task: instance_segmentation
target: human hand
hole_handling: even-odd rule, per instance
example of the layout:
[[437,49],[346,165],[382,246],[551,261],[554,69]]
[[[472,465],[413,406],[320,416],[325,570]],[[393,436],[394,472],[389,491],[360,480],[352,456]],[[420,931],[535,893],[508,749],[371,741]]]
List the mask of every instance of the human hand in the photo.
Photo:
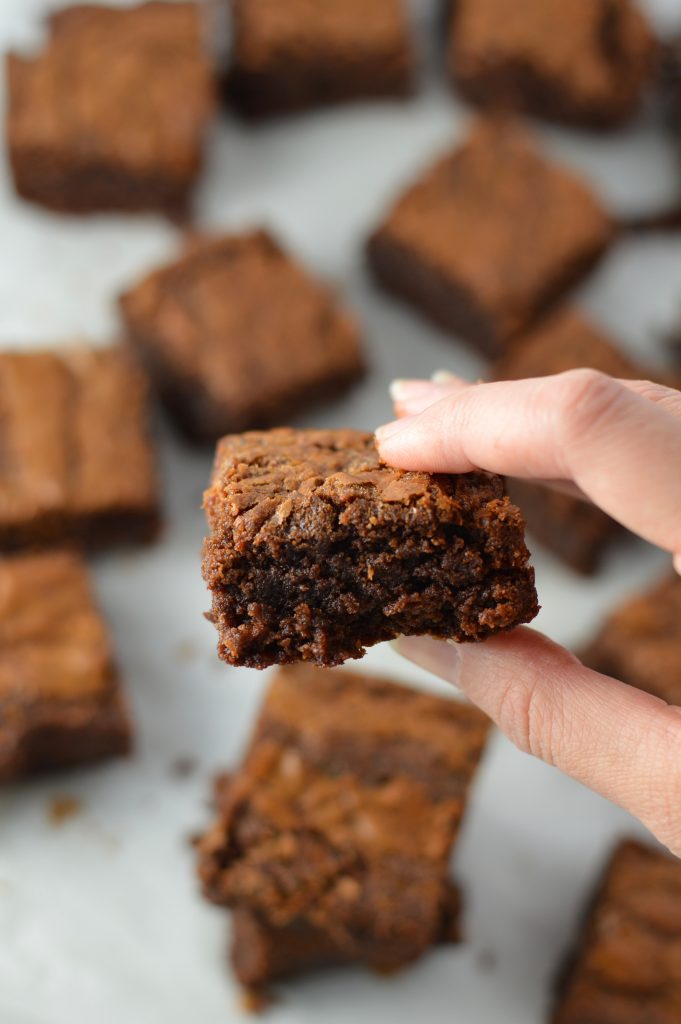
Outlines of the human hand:
[[[681,572],[681,392],[645,381],[617,381],[588,369],[538,379],[473,385],[449,374],[432,381],[397,381],[391,389],[399,419],[376,431],[378,448],[386,463],[405,469],[457,473],[479,468],[507,475],[541,480],[577,491],[634,532],[672,553],[677,571]],[[559,768],[638,816],[672,851],[681,856],[681,709],[582,666],[578,659],[534,630],[521,628],[478,644],[457,644],[420,637],[401,638],[396,645],[404,656],[457,685],[500,726],[517,746]]]

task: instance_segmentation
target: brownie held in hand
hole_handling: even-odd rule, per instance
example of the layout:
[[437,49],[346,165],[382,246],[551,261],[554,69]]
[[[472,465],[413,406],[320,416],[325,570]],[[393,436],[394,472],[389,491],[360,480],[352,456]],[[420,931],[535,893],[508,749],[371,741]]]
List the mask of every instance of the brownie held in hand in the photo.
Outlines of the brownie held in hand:
[[550,307],[599,260],[613,237],[614,223],[590,188],[572,172],[544,158],[521,123],[507,118],[479,120],[464,143],[438,161],[397,202],[368,242],[368,261],[379,283],[438,323],[492,356],[506,349],[510,341]]
[[213,69],[203,47],[201,7],[198,3],[171,3],[156,0],[128,9],[80,3],[53,14],[49,20],[50,38],[43,53],[31,59],[11,53],[8,58],[8,147],[17,190],[24,197],[60,211],[79,213],[103,210],[159,210],[175,216],[186,213],[192,186],[201,166],[204,131],[213,111]]
[[593,128],[616,126],[633,114],[652,75],[656,45],[642,12],[632,0],[590,0],[581,3],[567,0],[514,0],[511,17],[507,0],[456,0],[450,28],[448,62],[453,81],[465,97],[488,108],[524,110],[536,115]]
[[280,670],[273,681],[243,765],[218,790],[218,820],[199,843],[200,875],[207,897],[234,910],[232,958],[236,975],[244,985],[259,986],[284,975],[328,964],[363,963],[381,970],[392,970],[417,958],[436,943],[457,938],[458,892],[448,873],[451,850],[457,838],[470,784],[484,748],[489,722],[482,712],[454,700],[433,697],[383,680],[304,665]]
[[582,654],[582,659],[589,667],[650,693],[676,706],[681,706],[681,577],[673,573],[647,591],[627,600],[610,615],[591,643]]
[[366,646],[404,634],[425,634],[474,642],[532,619],[538,610],[533,571],[529,565],[522,516],[506,498],[501,478],[482,472],[456,476],[439,476],[395,470],[380,462],[372,435],[350,430],[333,431],[280,429],[226,437],[218,444],[213,479],[203,501],[211,533],[204,545],[203,572],[212,594],[212,618],[218,630],[220,657],[232,664],[263,668],[271,664],[307,661],[330,666],[362,655]]
[[232,0],[233,26],[232,66],[227,85],[229,97],[242,112],[250,116],[267,116],[320,105],[373,97],[401,96],[411,91],[414,57],[405,0],[334,0],[330,3],[313,0]]
[[568,971],[563,981],[552,1024],[677,1024],[681,1019],[681,862],[661,850],[650,848],[637,842],[626,841],[615,850],[591,909],[578,948],[570,957]]
[[278,424],[293,412],[339,392],[363,374],[364,364],[359,332],[353,317],[342,309],[331,290],[313,278],[263,230],[194,240],[179,259],[151,273],[120,299],[131,343],[143,358],[168,407],[189,436],[197,440],[215,441],[222,433]]
[[47,546],[65,541],[91,547],[151,540],[157,534],[159,523],[158,485],[147,421],[148,388],[144,376],[120,348],[92,349],[82,348],[0,355],[0,550],[12,550],[26,546]]
[[126,753],[131,743],[131,726],[112,657],[107,629],[94,603],[85,567],[75,555],[62,551],[0,559],[0,782],[40,771],[55,769]]

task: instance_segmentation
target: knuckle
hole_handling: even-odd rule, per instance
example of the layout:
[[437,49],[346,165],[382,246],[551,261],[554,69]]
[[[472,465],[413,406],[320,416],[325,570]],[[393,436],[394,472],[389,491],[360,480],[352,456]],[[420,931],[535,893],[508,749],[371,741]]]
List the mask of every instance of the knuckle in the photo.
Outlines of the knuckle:
[[568,371],[561,375],[561,389],[559,393],[556,408],[559,419],[559,427],[563,442],[567,446],[584,441],[585,437],[592,433],[609,417],[619,404],[623,393],[621,385],[614,379],[598,371],[586,368]]
[[547,707],[545,693],[539,686],[528,683],[523,685],[514,679],[509,679],[499,691],[498,721],[502,723],[502,727],[514,744],[521,750],[550,764],[555,764],[555,746],[556,720],[551,708]]

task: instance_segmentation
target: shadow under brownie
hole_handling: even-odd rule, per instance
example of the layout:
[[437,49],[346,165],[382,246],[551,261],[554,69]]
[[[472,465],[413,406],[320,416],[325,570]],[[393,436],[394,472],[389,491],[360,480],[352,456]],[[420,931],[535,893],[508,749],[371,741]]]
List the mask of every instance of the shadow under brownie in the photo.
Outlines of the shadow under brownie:
[[148,424],[148,390],[145,377],[120,348],[97,349],[75,348],[64,350],[0,353],[0,532],[0,552],[67,542],[93,548],[151,540],[157,535],[160,523],[158,485]]
[[285,975],[323,965],[359,962],[383,970],[395,969],[423,954],[432,944],[455,938],[460,898],[449,874],[450,852],[458,834],[470,783],[484,748],[489,722],[482,712],[454,700],[438,698],[371,677],[302,665],[280,670],[271,686],[243,764],[219,791],[218,819],[199,843],[199,873],[208,899],[234,909],[232,959],[237,978],[245,985],[258,986]]
[[127,753],[131,744],[131,724],[113,660],[107,628],[95,605],[85,566],[76,555],[66,552],[52,552],[43,554],[16,556],[0,560],[0,783],[37,772],[57,769]]
[[187,434],[197,441],[214,441],[224,433],[280,423],[296,411],[341,392],[363,375],[365,367],[359,329],[353,317],[341,307],[334,294],[288,255],[270,234],[258,229],[240,234],[194,239],[177,261],[154,271],[121,297],[120,303],[131,344],[142,357],[167,406]]
[[203,499],[210,531],[204,546],[203,573],[212,594],[212,617],[219,634],[218,654],[231,664],[263,668],[272,664],[307,660],[330,666],[362,655],[366,646],[401,635],[420,634],[474,641],[531,620],[538,611],[533,569],[529,566],[522,516],[505,495],[501,478],[481,472],[457,476],[434,476],[391,469],[380,461],[372,435],[350,430],[281,430],[229,436],[219,442],[212,482]]
[[8,148],[17,191],[23,197],[59,211],[85,213],[102,210],[159,210],[175,217],[187,213],[191,189],[202,165],[203,136],[214,109],[213,65],[203,46],[202,4],[198,3],[167,3],[154,1],[127,9],[79,3],[52,14],[48,21],[49,37],[43,52],[31,59],[11,52],[8,57]]

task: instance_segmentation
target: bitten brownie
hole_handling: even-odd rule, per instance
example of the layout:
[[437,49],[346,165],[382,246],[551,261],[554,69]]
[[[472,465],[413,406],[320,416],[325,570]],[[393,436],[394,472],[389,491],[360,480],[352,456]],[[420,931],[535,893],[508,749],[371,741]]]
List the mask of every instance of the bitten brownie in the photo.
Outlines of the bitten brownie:
[[226,437],[218,444],[213,479],[203,501],[211,533],[204,545],[203,575],[212,593],[212,618],[219,632],[219,655],[231,664],[263,668],[274,663],[309,661],[328,666],[363,655],[365,647],[402,634],[424,634],[473,641],[531,620],[538,610],[533,571],[529,565],[522,516],[505,496],[501,478],[485,473],[439,476],[395,470],[380,462],[372,435],[350,430],[280,430]]
[[128,752],[131,740],[131,725],[113,661],[107,630],[94,602],[84,564],[73,554],[61,551],[42,554],[17,556],[0,560],[0,783],[35,772],[66,767]]
[[331,290],[316,281],[264,231],[194,240],[178,260],[151,273],[120,300],[131,343],[143,358],[167,405],[187,434],[197,440],[214,441],[224,433],[278,424],[294,411],[340,392],[364,373],[364,363],[358,327],[351,315],[341,308]]
[[675,574],[665,578],[650,589],[626,601],[608,618],[591,643],[582,653],[582,659],[589,667],[657,696],[671,704],[681,706],[681,577]]
[[159,523],[158,488],[151,443],[147,428],[147,384],[142,374],[119,348],[99,349],[74,348],[67,350],[0,354],[0,550],[8,551],[25,546],[45,546],[67,541],[91,547],[150,540],[157,534]]
[[250,116],[274,115],[319,105],[375,97],[403,96],[411,91],[415,60],[404,0],[336,0],[332,3],[320,3],[315,0],[232,0],[233,26],[232,64],[227,83],[228,96],[242,112]]
[[447,866],[459,830],[469,785],[483,751],[489,722],[479,710],[455,701],[422,694],[384,680],[306,666],[281,669],[273,681],[243,765],[219,791],[218,819],[199,844],[199,872],[207,898],[235,910],[232,955],[236,975],[243,984],[257,986],[281,976],[324,964],[360,962],[386,971],[410,962],[439,941],[453,939],[459,900]]
[[677,1024],[681,1019],[681,862],[660,851],[632,841],[625,841],[618,846],[609,864],[561,988],[552,1024]]
[[[574,308],[564,308],[545,321],[533,332],[518,341],[507,355],[496,363],[492,375],[497,379],[518,379],[547,376],[582,367],[594,369],[613,377],[625,379],[645,379],[650,375],[648,370],[638,366],[620,351],[606,333]],[[600,509],[586,501],[528,481],[508,479],[507,484],[511,499],[520,506],[531,534],[575,571],[588,575],[595,572],[609,543],[624,532],[622,527]]]
[[11,53],[8,57],[8,148],[17,191],[25,198],[60,211],[83,213],[102,210],[159,210],[174,216],[186,214],[191,188],[201,168],[203,135],[214,106],[213,70],[202,44],[201,7],[195,3],[150,2],[128,9],[80,3],[51,15],[49,22],[50,37],[43,53],[31,59]]
[[613,237],[613,222],[596,196],[575,174],[549,161],[536,149],[530,135],[520,123],[505,118],[479,121],[463,144],[439,160],[401,197],[368,241],[368,261],[379,283],[433,320],[490,355],[501,353],[512,339],[557,300],[598,261]]
[[453,82],[466,99],[489,108],[523,110],[536,115],[591,128],[614,127],[629,118],[639,106],[645,86],[651,78],[657,47],[645,18],[630,0],[592,0],[576,3],[559,0],[515,0],[510,18],[507,0],[456,0],[450,24],[448,47],[448,63]]

